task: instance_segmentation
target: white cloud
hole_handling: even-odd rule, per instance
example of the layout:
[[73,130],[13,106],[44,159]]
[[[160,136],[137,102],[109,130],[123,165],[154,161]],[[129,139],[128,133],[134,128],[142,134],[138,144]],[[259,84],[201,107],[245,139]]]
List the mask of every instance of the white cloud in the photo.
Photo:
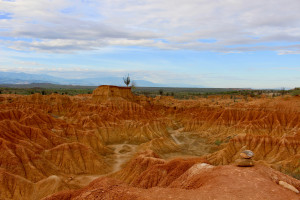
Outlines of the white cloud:
[[[12,13],[12,20],[0,20],[0,36],[22,38],[22,41],[1,41],[4,46],[19,50],[40,51],[63,53],[83,50],[88,51],[109,46],[137,46],[154,47],[162,49],[189,49],[203,51],[233,52],[262,50],[258,44],[277,43],[271,47],[265,45],[264,50],[282,51],[278,43],[295,42],[300,42],[300,0],[254,0],[250,1],[246,0],[144,0],[137,1],[129,0],[105,0],[99,1],[93,0],[85,1],[77,0],[73,1],[65,0],[24,0],[8,1],[0,0],[0,12]],[[215,43],[201,43],[198,39],[216,39]],[[231,45],[251,45],[253,46],[235,47]],[[298,47],[293,52],[300,51]],[[165,41],[157,41],[161,38]]]
[[300,49],[298,50],[280,50],[278,51],[278,55],[282,55],[293,54],[300,54]]

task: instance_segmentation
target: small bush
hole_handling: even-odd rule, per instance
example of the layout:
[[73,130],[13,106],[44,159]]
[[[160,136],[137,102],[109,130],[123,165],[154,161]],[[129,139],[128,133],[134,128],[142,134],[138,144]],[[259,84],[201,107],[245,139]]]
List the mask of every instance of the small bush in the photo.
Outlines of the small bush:
[[161,88],[159,91],[160,96],[161,95],[163,95],[163,90]]
[[216,140],[215,143],[215,145],[219,146],[220,145],[224,142],[220,140]]

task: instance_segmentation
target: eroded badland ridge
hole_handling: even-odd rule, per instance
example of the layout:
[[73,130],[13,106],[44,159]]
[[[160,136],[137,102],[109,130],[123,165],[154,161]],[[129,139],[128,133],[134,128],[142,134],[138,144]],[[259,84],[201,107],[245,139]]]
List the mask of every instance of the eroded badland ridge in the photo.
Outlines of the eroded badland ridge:
[[[285,174],[297,176],[300,172],[300,97],[286,97],[251,99],[235,102],[227,96],[182,100],[162,96],[154,98],[132,95],[130,88],[111,86],[100,86],[90,95],[67,96],[58,94],[46,95],[35,94],[27,96],[15,95],[0,95],[0,106],[0,199],[86,199],[300,199],[299,194],[282,186],[282,181],[296,190],[300,190],[300,181]],[[237,167],[235,163],[242,151],[250,148],[254,153],[254,167]]]

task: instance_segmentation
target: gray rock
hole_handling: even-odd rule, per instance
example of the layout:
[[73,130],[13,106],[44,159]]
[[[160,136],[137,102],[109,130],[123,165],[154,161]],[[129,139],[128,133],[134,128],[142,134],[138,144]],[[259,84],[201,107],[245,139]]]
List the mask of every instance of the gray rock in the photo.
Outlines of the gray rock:
[[242,158],[248,159],[253,157],[254,155],[254,153],[250,150],[245,150],[241,152],[240,155]]

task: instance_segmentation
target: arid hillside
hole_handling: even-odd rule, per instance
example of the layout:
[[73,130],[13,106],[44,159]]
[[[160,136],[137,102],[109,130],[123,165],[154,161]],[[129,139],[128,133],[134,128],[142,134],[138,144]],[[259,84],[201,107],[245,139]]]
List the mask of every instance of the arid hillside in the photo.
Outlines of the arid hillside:
[[[300,166],[300,97],[278,97],[246,98],[232,99],[227,95],[183,100],[178,100],[171,97],[161,96],[154,98],[132,95],[130,88],[111,86],[99,86],[92,94],[72,96],[55,94],[47,95],[35,94],[26,96],[18,95],[0,95],[0,199],[23,199],[27,200],[50,199],[252,199],[300,199],[299,194],[282,186],[282,182],[300,190]],[[254,152],[254,167],[237,167],[235,163],[242,151],[247,149]]]

